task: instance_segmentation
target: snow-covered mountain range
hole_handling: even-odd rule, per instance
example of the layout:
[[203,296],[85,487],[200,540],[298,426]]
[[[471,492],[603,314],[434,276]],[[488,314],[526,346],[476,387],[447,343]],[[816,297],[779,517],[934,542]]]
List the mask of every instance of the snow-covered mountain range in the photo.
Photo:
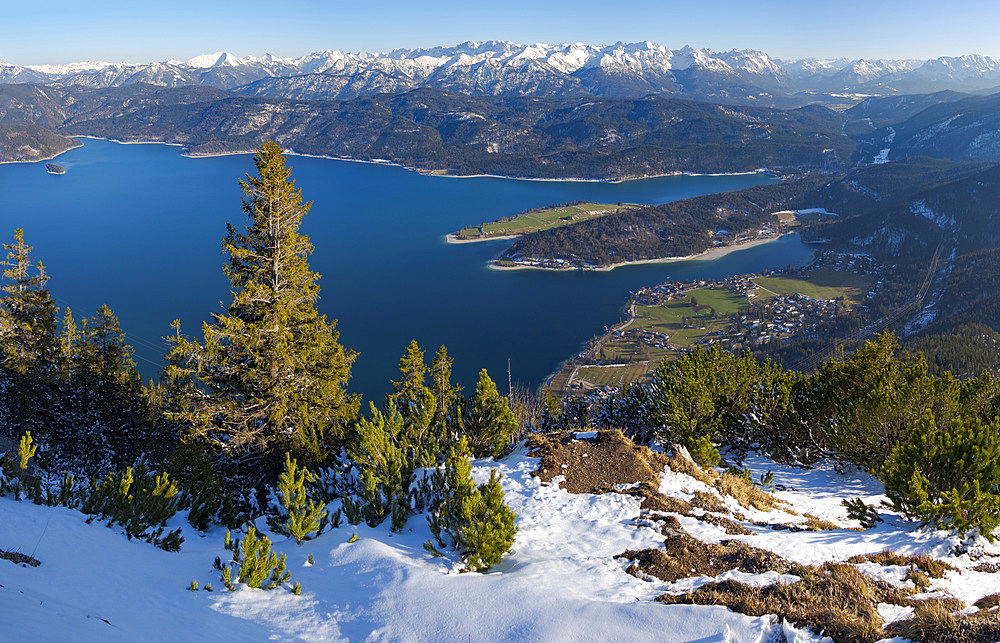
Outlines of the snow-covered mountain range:
[[25,66],[0,62],[0,83],[55,83],[103,88],[141,82],[164,86],[201,85],[236,90],[254,96],[308,99],[344,99],[386,92],[397,93],[427,86],[471,95],[618,96],[671,95],[755,104],[776,104],[802,93],[852,93],[873,94],[918,93],[941,90],[980,91],[1000,86],[1000,61],[984,56],[943,57],[932,60],[777,60],[760,51],[735,49],[724,53],[688,47],[673,50],[649,41],[601,46],[586,44],[524,45],[503,41],[488,41],[425,49],[399,49],[386,53],[322,51],[295,58],[279,58],[271,55],[238,57],[225,51],[201,55],[186,61],[171,60],[143,64],[96,62]]

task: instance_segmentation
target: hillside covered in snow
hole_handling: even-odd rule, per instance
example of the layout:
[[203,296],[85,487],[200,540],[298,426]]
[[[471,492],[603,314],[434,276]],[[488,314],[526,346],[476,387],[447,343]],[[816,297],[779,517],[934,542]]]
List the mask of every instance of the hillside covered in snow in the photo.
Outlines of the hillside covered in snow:
[[[165,637],[175,640],[216,636],[244,640],[715,641],[775,641],[852,640],[900,639],[927,626],[929,610],[960,610],[976,638],[924,640],[994,640],[1000,633],[996,596],[1000,591],[1000,546],[925,528],[880,508],[878,525],[867,529],[847,517],[841,501],[858,497],[872,505],[884,499],[879,481],[858,472],[839,474],[827,463],[806,471],[753,456],[745,461],[753,481],[770,472],[772,493],[729,475],[701,470],[689,460],[637,447],[619,434],[591,432],[532,439],[504,458],[475,460],[473,477],[483,482],[493,467],[502,473],[507,502],[517,514],[518,533],[512,552],[489,573],[461,573],[462,564],[452,556],[437,558],[421,546],[431,536],[423,516],[413,516],[400,534],[391,532],[387,523],[375,528],[344,523],[299,546],[287,537],[269,533],[302,591],[225,588],[212,561],[231,554],[224,548],[225,528],[195,531],[180,512],[167,526],[181,528],[186,539],[179,552],[166,552],[109,528],[76,510],[0,499],[0,596],[5,635],[17,640],[121,641]],[[800,590],[800,604],[791,606],[780,595]],[[722,596],[733,606],[707,605]]]

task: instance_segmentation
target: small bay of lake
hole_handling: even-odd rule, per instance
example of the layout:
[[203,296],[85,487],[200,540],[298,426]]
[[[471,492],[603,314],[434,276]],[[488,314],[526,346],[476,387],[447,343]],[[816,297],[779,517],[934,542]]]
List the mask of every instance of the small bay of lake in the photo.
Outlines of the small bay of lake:
[[[412,338],[431,355],[443,343],[454,358],[454,380],[470,391],[482,367],[498,382],[504,381],[509,358],[514,381],[533,389],[581,344],[617,320],[630,291],[668,280],[710,279],[807,262],[812,251],[794,235],[710,260],[624,266],[608,272],[495,271],[487,265],[510,241],[446,245],[444,235],[463,227],[537,207],[574,200],[659,204],[693,196],[743,188],[775,180],[768,175],[672,176],[615,183],[428,176],[391,166],[294,156],[288,158],[297,185],[314,204],[302,227],[315,246],[309,265],[322,275],[320,310],[338,323],[341,344],[358,351],[349,388],[378,403],[398,375],[397,361]],[[144,378],[157,378],[171,321],[180,318],[184,333],[200,337],[200,323],[231,300],[220,248],[226,222],[244,225],[237,179],[254,170],[251,155],[236,155],[194,159],[182,156],[178,147],[150,144],[125,145],[85,138],[84,145],[57,157],[67,174],[48,175],[43,164],[0,164],[0,238],[9,243],[17,226],[25,229],[25,237],[51,277],[48,287],[60,306],[70,306],[78,319],[106,303],[118,316]]]

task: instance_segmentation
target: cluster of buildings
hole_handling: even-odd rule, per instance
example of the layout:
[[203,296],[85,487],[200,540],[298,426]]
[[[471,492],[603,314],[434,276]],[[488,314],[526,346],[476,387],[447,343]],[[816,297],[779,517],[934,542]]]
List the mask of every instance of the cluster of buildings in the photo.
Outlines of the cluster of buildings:
[[754,343],[765,343],[773,339],[816,330],[822,322],[831,320],[839,314],[848,310],[840,300],[817,299],[799,294],[790,295],[779,295],[755,306],[746,314],[738,316],[736,323],[736,334]]

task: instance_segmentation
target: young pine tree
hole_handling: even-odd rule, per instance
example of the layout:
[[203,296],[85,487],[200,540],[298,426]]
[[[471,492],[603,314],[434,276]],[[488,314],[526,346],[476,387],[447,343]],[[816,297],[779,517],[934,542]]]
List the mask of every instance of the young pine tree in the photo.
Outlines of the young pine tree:
[[399,381],[393,381],[393,393],[387,395],[386,408],[392,403],[402,417],[406,429],[398,437],[398,445],[412,452],[413,459],[421,463],[420,466],[431,466],[436,464],[441,441],[441,431],[436,422],[437,399],[432,390],[426,386],[426,366],[424,362],[424,352],[413,339],[398,364],[402,376]]
[[289,535],[299,544],[304,540],[308,540],[322,532],[327,523],[327,512],[322,504],[313,499],[305,485],[315,481],[315,476],[304,467],[300,468],[295,460],[287,454],[284,469],[278,480],[278,487],[276,492],[280,506],[268,520],[269,525],[278,533]]
[[230,282],[233,299],[226,314],[214,314],[214,323],[204,325],[202,342],[182,337],[177,321],[166,371],[172,416],[186,426],[187,437],[201,442],[214,453],[216,464],[232,478],[241,477],[244,487],[262,489],[276,480],[287,451],[310,468],[323,462],[330,447],[343,436],[344,430],[356,414],[359,400],[345,391],[355,353],[340,346],[335,326],[316,310],[319,276],[310,270],[307,261],[313,245],[298,229],[311,204],[303,202],[278,145],[269,141],[257,150],[254,158],[257,174],[240,181],[248,224],[242,231],[230,224],[222,246],[229,260],[224,270]]
[[[448,355],[446,347],[442,344],[437,351],[432,361],[430,372],[431,382],[431,389],[436,401],[435,423],[442,428],[451,427],[457,427],[460,422],[460,404],[462,387],[450,384],[453,359]],[[457,439],[457,435],[444,435],[448,439]]]
[[518,431],[518,423],[506,399],[500,396],[493,381],[489,377],[487,372],[484,368],[480,373],[474,397],[469,402],[469,408],[464,417],[464,426],[471,450],[475,457],[491,456],[496,457],[500,456],[512,442]]

